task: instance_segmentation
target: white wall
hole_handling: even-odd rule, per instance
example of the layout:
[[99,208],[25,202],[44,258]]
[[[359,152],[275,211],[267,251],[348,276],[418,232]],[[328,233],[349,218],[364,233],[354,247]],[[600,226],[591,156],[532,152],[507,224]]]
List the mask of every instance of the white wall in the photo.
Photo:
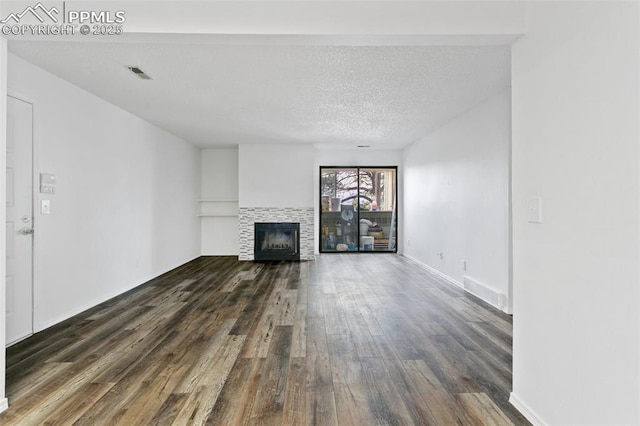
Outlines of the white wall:
[[10,91],[34,102],[35,171],[57,174],[57,193],[53,195],[37,194],[37,199],[51,199],[51,215],[36,215],[34,305],[34,325],[37,332],[113,296],[121,293],[198,256],[200,252],[200,232],[195,203],[200,196],[200,153],[195,147],[80,89],[14,56],[9,54],[8,81]]
[[[471,35],[477,37],[521,34],[526,27],[524,2],[495,0],[482,1],[349,1],[248,0],[239,2],[230,1],[190,2],[188,8],[179,2],[157,1],[149,8],[147,2],[129,2],[126,8],[127,16],[126,29],[128,33],[156,34],[160,33],[262,35],[357,35],[356,42],[371,42],[369,35]],[[380,38],[372,37],[379,43]]]
[[[508,312],[509,280],[509,203],[511,115],[510,92],[506,90],[446,124],[404,150],[404,228],[406,237],[404,241],[404,254],[438,271],[462,286],[465,275],[482,285],[481,291],[475,291],[480,296],[501,294],[508,298],[503,303],[484,297]],[[466,273],[461,264],[466,261]]]
[[[401,161],[401,151],[354,149],[315,149],[310,145],[273,145],[240,145],[239,150],[239,187],[240,207],[309,208],[314,209],[313,239],[316,239],[319,221],[318,205],[319,201],[319,166],[398,166]],[[318,247],[314,240],[313,245],[313,253],[318,254]]]
[[[603,2],[532,2],[529,6],[529,31],[512,48],[513,134],[513,201],[514,365],[512,402],[538,424],[576,424],[623,425],[640,424],[640,401],[639,176],[640,163],[638,122],[639,116],[639,5],[634,2]],[[527,223],[528,197],[542,196],[542,224]]]
[[207,149],[201,151],[201,172],[202,170],[200,211],[201,217],[201,255],[237,255],[239,251],[238,244],[238,199],[239,195],[238,182],[239,176],[238,147],[231,148]]
[[239,146],[239,260],[254,260],[254,222],[283,222],[288,221],[300,223],[300,259],[311,261],[314,257],[315,233],[313,227],[314,195],[313,188],[313,147],[309,145],[273,144],[260,145],[244,144]]
[[313,188],[313,173],[312,169],[314,151],[311,146],[282,144],[250,145],[245,144],[239,146],[239,207],[297,207],[301,208],[314,207],[315,203]]
[[387,150],[362,148],[354,149],[326,149],[320,148],[315,150],[315,165],[316,171],[315,176],[318,181],[316,186],[319,190],[319,166],[400,166],[402,159],[402,150]]

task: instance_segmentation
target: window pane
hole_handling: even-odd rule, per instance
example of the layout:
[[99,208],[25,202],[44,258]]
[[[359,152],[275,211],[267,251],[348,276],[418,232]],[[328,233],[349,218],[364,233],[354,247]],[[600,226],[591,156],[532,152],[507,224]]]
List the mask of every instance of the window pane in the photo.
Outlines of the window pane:
[[355,204],[358,192],[357,169],[328,169],[324,168],[321,175],[322,203],[322,211],[340,211],[341,204]]
[[357,251],[358,225],[357,209],[358,179],[357,168],[321,168],[321,248],[322,252],[341,251]]
[[[396,195],[395,169],[381,168],[364,168],[359,171],[360,192],[359,207],[361,249],[369,250],[372,245],[373,251],[395,251],[396,225],[395,205]],[[364,239],[361,237],[370,237]]]

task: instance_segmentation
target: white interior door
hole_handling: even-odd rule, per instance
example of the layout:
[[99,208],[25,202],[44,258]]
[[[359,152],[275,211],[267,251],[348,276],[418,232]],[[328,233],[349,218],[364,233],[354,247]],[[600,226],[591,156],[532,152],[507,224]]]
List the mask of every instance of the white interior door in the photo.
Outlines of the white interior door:
[[33,251],[33,165],[32,161],[33,141],[32,134],[33,106],[29,103],[10,96],[7,99],[7,149],[6,184],[7,188],[6,215],[6,345],[14,343],[27,337],[33,333],[33,269],[32,265]]

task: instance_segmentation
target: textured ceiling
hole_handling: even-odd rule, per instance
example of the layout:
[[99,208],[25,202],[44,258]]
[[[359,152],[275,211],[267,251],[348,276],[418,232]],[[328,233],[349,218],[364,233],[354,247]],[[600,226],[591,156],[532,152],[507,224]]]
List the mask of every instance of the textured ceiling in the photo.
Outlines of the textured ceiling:
[[[509,46],[351,46],[215,43],[176,43],[163,38],[162,42],[145,43],[10,41],[9,46],[13,53],[182,138],[201,147],[248,143],[307,143],[321,146],[350,147],[361,145],[391,149],[404,147],[478,103],[509,86],[510,78]],[[153,79],[141,80],[126,69],[126,65],[137,65]]]

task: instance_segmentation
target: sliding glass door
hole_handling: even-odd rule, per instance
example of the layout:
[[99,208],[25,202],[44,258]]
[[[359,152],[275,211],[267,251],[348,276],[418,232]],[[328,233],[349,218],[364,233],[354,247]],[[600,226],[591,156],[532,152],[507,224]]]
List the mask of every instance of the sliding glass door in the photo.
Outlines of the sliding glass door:
[[320,167],[320,252],[397,252],[397,167]]

